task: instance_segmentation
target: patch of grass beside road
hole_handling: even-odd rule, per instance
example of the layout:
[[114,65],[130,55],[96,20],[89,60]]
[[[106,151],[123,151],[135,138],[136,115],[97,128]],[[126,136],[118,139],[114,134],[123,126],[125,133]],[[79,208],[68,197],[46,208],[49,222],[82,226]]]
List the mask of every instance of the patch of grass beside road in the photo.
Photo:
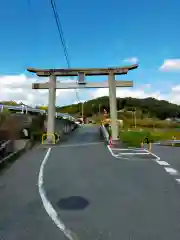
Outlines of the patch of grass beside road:
[[[175,138],[176,136],[176,140],[180,140],[180,132],[173,130],[160,130],[150,129],[146,130],[142,130],[142,131],[134,129],[134,130],[129,131],[127,130],[120,130],[120,138],[124,144],[125,143],[128,146],[136,147],[140,147],[140,144],[142,140],[146,137],[148,137],[151,142],[155,142],[163,140],[172,140],[173,135]],[[175,146],[179,145],[180,144],[176,144]]]

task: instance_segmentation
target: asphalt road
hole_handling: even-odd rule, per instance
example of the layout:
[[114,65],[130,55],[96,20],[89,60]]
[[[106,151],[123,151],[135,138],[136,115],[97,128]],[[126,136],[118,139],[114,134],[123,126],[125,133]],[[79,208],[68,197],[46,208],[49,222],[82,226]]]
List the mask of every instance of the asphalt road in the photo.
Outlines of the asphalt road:
[[[75,130],[70,138],[57,147],[53,147],[50,154],[44,169],[44,186],[47,197],[58,214],[59,218],[64,222],[66,226],[76,234],[79,240],[107,240],[111,239],[134,240],[170,240],[180,240],[180,187],[173,178],[166,173],[163,168],[154,161],[150,160],[142,161],[126,161],[114,158],[100,139],[97,127],[84,127]],[[1,173],[0,180],[0,239],[7,240],[35,239],[42,240],[57,239],[64,240],[65,238],[63,234],[55,225],[44,209],[39,195],[37,183],[40,166],[46,152],[44,149],[36,149],[25,155],[17,161],[7,170]]]
[[180,147],[163,146],[159,145],[153,145],[153,152],[159,156],[162,160],[166,161],[174,168],[180,172]]

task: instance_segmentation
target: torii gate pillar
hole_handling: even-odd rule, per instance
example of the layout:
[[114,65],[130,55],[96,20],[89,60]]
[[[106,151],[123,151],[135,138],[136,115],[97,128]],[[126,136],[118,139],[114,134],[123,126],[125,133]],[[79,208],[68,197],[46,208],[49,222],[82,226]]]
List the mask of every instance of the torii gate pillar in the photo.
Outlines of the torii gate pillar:
[[55,132],[55,122],[56,104],[56,76],[52,75],[50,75],[49,78],[49,88],[48,105],[48,111],[47,128],[47,142],[49,143],[53,143],[53,135]]
[[118,134],[119,136],[118,132],[117,117],[117,109],[116,92],[116,84],[115,77],[114,73],[109,73],[108,77],[109,87],[109,98],[110,110],[111,126],[112,136],[112,140],[114,141],[118,140]]

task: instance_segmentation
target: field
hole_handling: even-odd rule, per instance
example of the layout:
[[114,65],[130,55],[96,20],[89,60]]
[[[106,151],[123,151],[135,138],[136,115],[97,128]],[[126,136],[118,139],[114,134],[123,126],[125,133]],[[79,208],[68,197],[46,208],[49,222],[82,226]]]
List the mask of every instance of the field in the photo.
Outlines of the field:
[[[126,129],[127,130],[121,129],[119,133],[120,137],[120,138],[126,145],[136,147],[140,147],[140,144],[144,138],[148,136],[149,139],[152,143],[160,141],[170,140],[174,137],[177,139],[175,140],[180,140],[180,131],[178,131],[174,129],[156,129],[152,128],[151,130],[150,128],[148,129]],[[175,144],[175,146],[178,146],[180,144]]]
[[[140,145],[144,138],[148,136],[149,140],[153,143],[159,141],[172,140],[174,136],[176,140],[180,140],[180,123],[177,123],[169,121],[164,121],[156,119],[151,119],[148,118],[144,119],[136,119],[136,123],[131,119],[124,119],[123,127],[119,127],[119,136],[122,142],[127,146],[136,147],[140,147]],[[174,145],[175,146],[179,146],[180,144],[179,143]]]

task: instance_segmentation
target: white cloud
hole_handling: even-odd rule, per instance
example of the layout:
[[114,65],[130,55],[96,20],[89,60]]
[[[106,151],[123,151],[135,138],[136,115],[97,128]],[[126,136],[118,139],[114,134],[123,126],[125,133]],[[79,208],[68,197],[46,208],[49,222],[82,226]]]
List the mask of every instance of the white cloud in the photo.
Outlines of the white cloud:
[[[117,97],[121,97],[122,98],[127,97],[138,98],[142,98],[152,97],[160,100],[163,99],[164,96],[159,91],[151,92],[147,92],[140,88],[132,89],[123,89],[118,88],[116,92]],[[103,89],[99,89],[95,92],[94,93],[94,98],[104,96],[109,96],[109,90],[105,88]]]
[[174,86],[172,89],[172,92],[177,93],[179,93],[180,95],[180,85],[176,85],[178,86]]
[[82,100],[78,101],[74,101],[72,104],[85,103],[87,101],[85,100]]
[[[30,78],[24,75],[17,76],[0,76],[0,101],[6,101],[13,100],[18,102],[22,102],[25,104],[34,106],[35,105],[47,105],[48,101],[48,90],[35,90],[31,89],[33,82],[38,82],[42,79],[38,78]],[[180,85],[173,86],[169,91],[170,92],[163,93],[163,89],[158,91],[153,89],[153,85],[149,84],[142,84],[141,86],[132,88],[117,88],[117,97],[128,97],[143,98],[152,97],[156,98],[160,100],[164,99],[174,103],[180,104]],[[79,98],[78,100],[76,90],[70,89],[71,90],[65,89],[67,90],[57,90],[56,97],[56,104],[59,106],[66,105],[79,102]],[[81,102],[86,101],[90,99],[109,95],[108,89],[104,88],[103,89],[83,90],[78,90],[78,95]],[[70,79],[69,79],[67,80],[61,80],[65,82],[75,81]]]
[[166,59],[168,60],[164,60],[164,62],[160,68],[160,70],[165,71],[180,71],[180,59]]
[[127,62],[133,64],[139,63],[138,62],[138,58],[136,57],[130,57],[132,58],[127,58],[122,61]]
[[[22,74],[23,75],[15,76],[1,76],[0,79],[0,101],[4,101],[13,100],[18,102],[22,102],[25,104],[34,106],[35,105],[47,105],[48,101],[48,90],[33,90],[32,87],[32,83],[39,82],[43,80],[43,82],[48,80],[45,78],[42,79],[38,78],[31,78],[26,76]],[[56,93],[56,100],[58,105],[61,105],[70,104],[76,100],[76,94],[75,90],[71,89],[69,90],[63,89],[65,90],[57,90]],[[63,82],[74,82],[74,80],[70,79],[66,79],[65,81],[64,79],[60,81]]]
[[[180,104],[180,85],[174,86],[171,90],[170,88],[168,93],[164,93],[162,88],[162,91],[154,91],[150,84],[146,84],[148,85],[143,85],[137,88],[118,88],[116,92],[117,97],[123,98],[125,97],[129,97],[142,99],[150,97],[155,98],[159,100],[166,100],[172,103],[179,104]],[[94,90],[93,98],[95,98],[105,96],[109,96],[109,90],[106,88],[102,89],[99,89],[95,91]]]

